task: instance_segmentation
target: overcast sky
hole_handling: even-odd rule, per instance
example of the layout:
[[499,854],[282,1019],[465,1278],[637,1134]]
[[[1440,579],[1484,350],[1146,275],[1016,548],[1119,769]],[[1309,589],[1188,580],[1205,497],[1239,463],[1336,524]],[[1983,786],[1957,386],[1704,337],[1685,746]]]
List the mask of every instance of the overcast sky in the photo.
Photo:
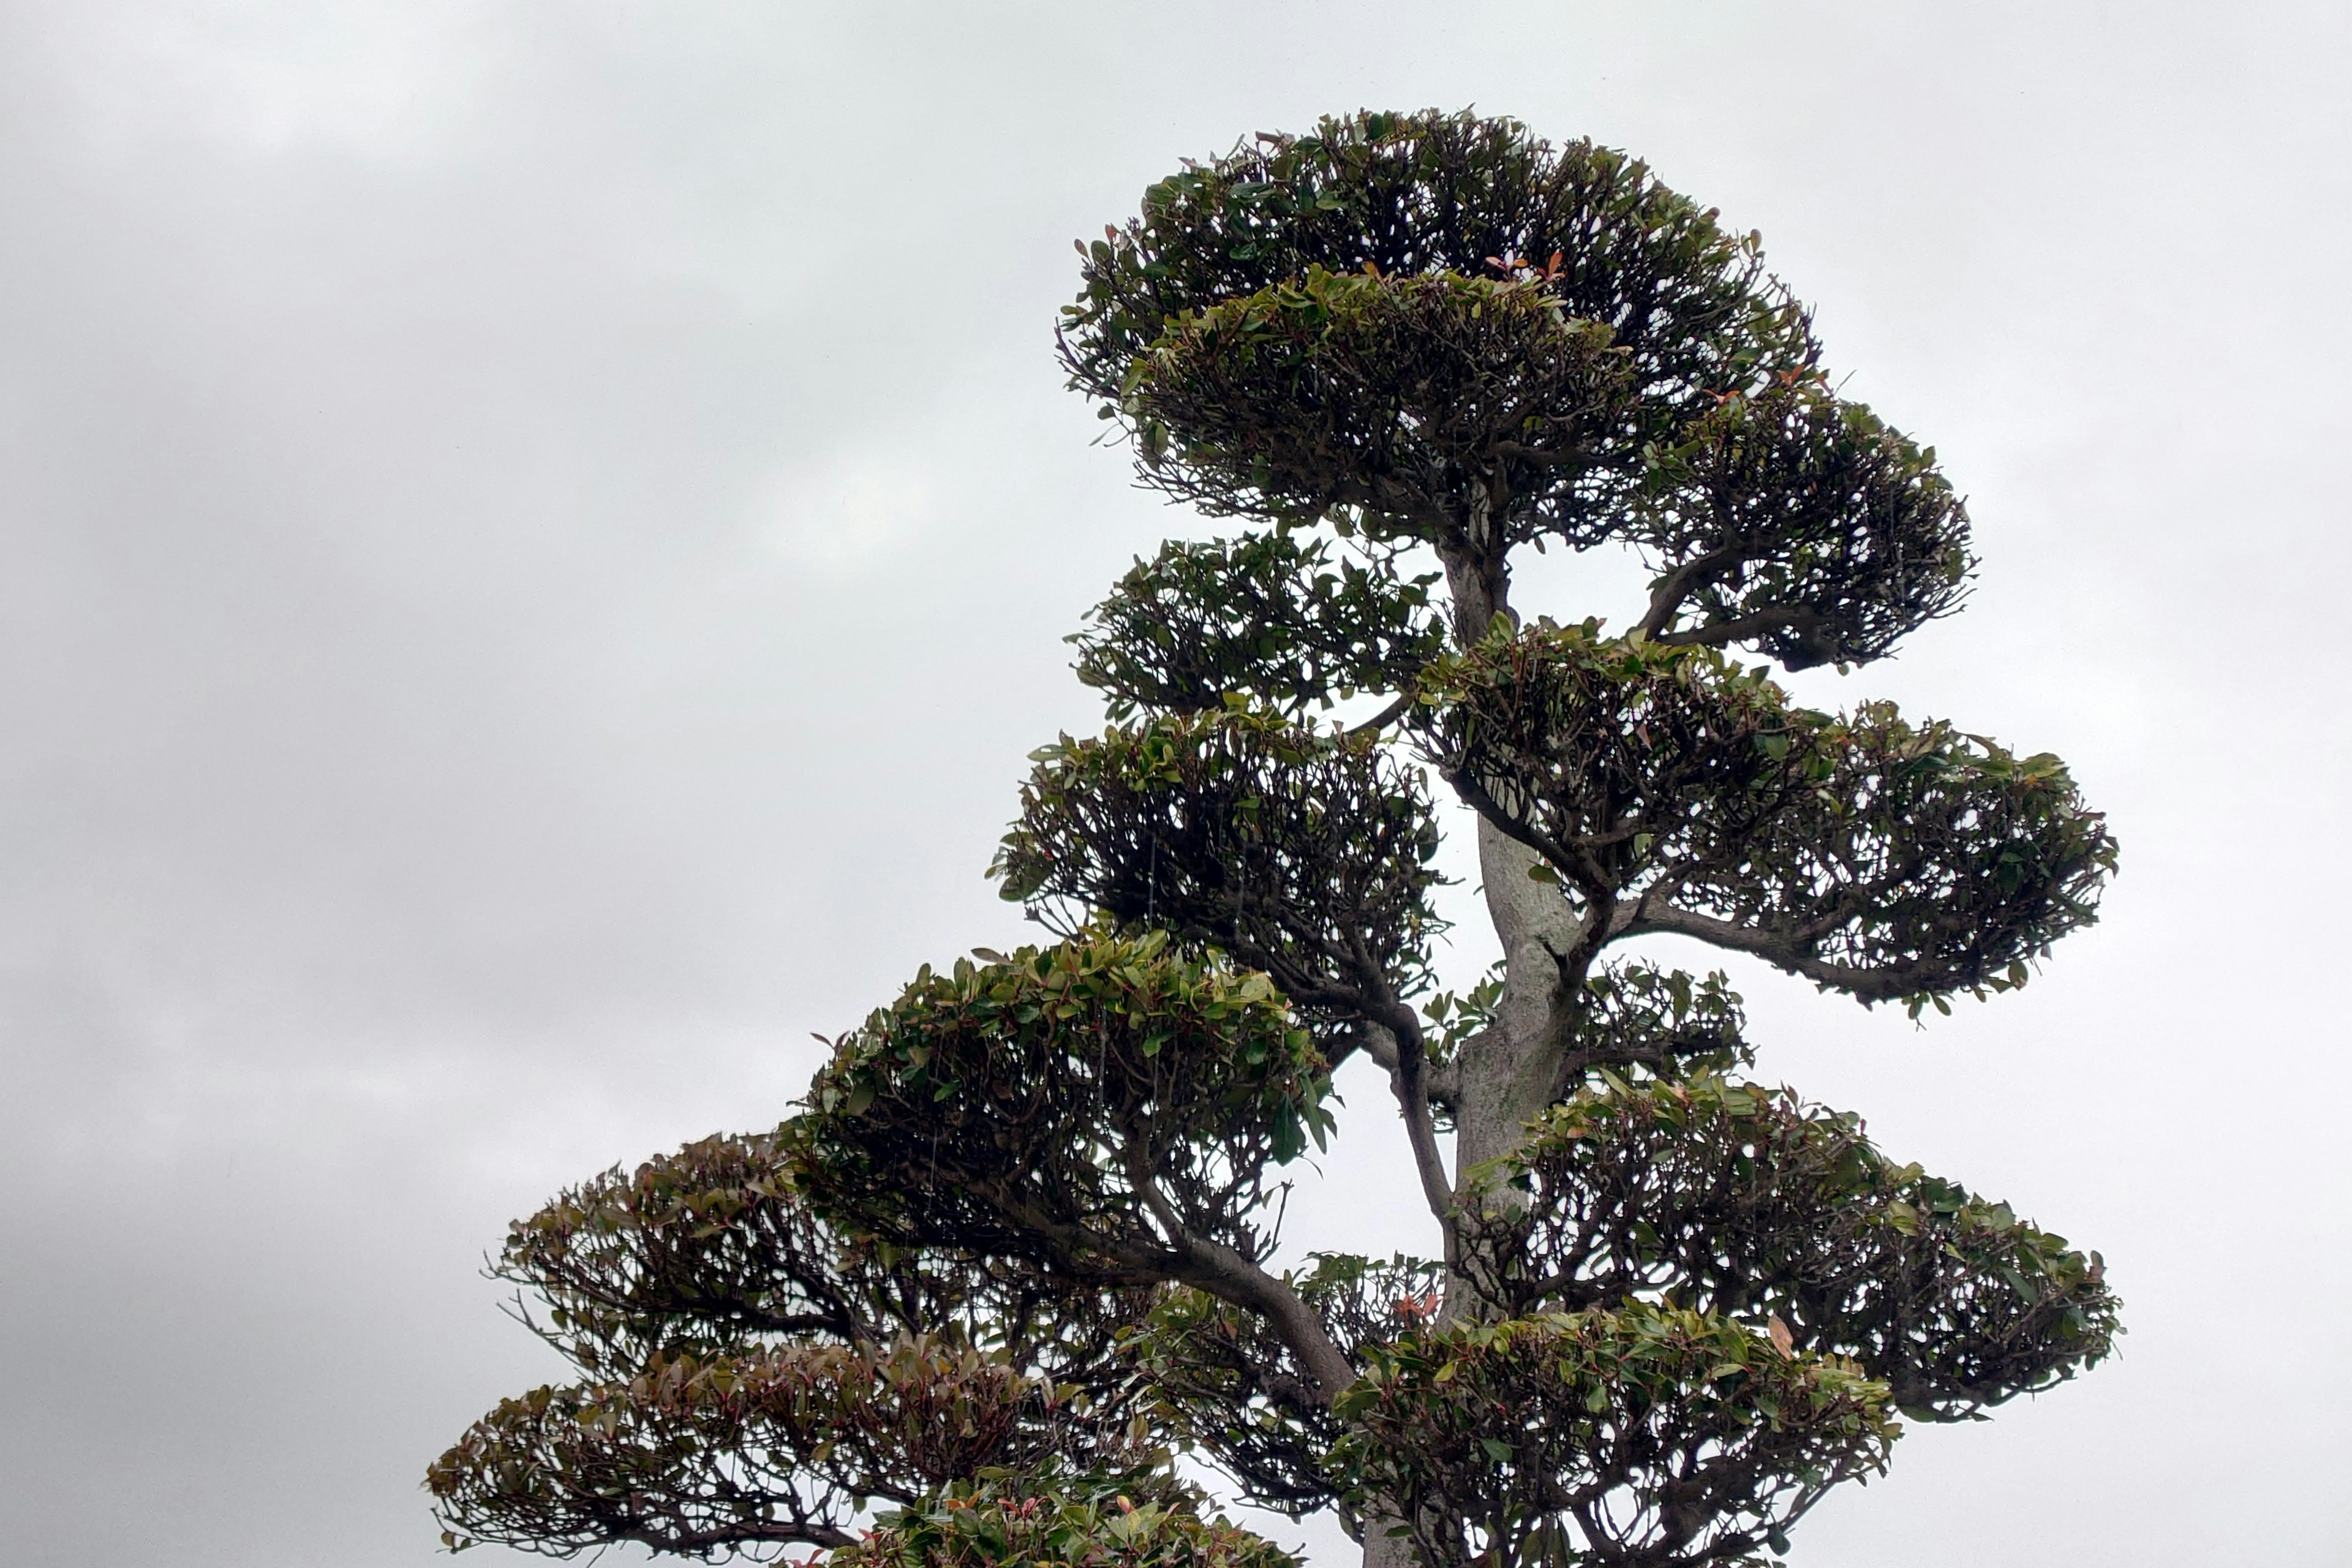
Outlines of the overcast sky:
[[[1985,564],[1972,606],[1888,664],[1801,683],[1826,704],[1880,695],[2072,763],[2126,847],[2106,916],[2023,992],[1921,1029],[1746,970],[1765,1075],[1867,1116],[1878,1140],[2105,1252],[2131,1327],[2118,1363],[1987,1424],[1906,1437],[1888,1481],[1837,1496],[1796,1537],[1809,1568],[2344,1563],[2352,1349],[2340,909],[2348,865],[2343,668],[2352,34],[2340,4],[857,4],[0,2],[0,1543],[10,1564],[408,1568],[434,1558],[421,1468],[496,1398],[559,1373],[477,1272],[508,1220],[601,1166],[783,1115],[829,1033],[889,996],[918,963],[1023,935],[982,875],[1032,745],[1098,720],[1058,640],[1131,555],[1192,521],[1139,492],[1049,354],[1071,250],[1181,158],[1353,107],[1475,106],[1626,147],[1766,243],[1858,395],[1939,450],[1975,515]],[[1380,1086],[1351,1078],[1350,1135],[1290,1214],[1294,1246],[1428,1247]],[[1525,606],[1625,616],[1622,563],[1552,563],[1526,578]]]

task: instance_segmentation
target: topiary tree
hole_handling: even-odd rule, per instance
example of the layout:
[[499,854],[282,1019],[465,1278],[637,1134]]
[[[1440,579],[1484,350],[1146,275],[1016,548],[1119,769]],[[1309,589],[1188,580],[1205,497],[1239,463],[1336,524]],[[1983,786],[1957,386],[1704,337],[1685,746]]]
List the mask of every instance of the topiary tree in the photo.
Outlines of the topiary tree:
[[[1539,142],[1513,121],[1434,113],[1330,119],[1307,136],[1262,136],[1150,187],[1140,216],[1090,244],[1059,338],[1069,377],[1134,444],[1144,482],[1245,529],[1139,562],[1074,640],[1111,727],[1040,750],[993,872],[1056,941],[932,970],[838,1040],[799,1111],[772,1133],[709,1141],[587,1183],[515,1226],[496,1268],[579,1378],[500,1405],[429,1472],[451,1544],[492,1540],[559,1554],[626,1540],[690,1555],[829,1547],[841,1563],[1286,1564],[1169,1470],[1175,1450],[1204,1458],[1247,1499],[1297,1515],[1333,1508],[1375,1561],[1456,1565],[1753,1563],[1834,1484],[1882,1470],[1903,1422],[1960,1421],[2097,1363],[2117,1329],[2100,1263],[1996,1204],[1874,1150],[1856,1120],[1744,1079],[1753,1055],[1727,982],[1619,955],[1633,938],[1693,938],[1861,1000],[1921,1008],[2015,987],[2055,939],[2089,921],[2116,847],[2058,763],[1869,702],[1843,716],[1802,708],[1741,649],[1790,668],[1865,665],[1959,603],[1971,566],[1966,513],[1927,451],[1830,389],[1804,309],[1763,268],[1757,247],[1615,152]],[[1386,1071],[1436,1244],[1434,1258],[1274,1263],[1276,1171],[1332,1134],[1331,1070],[1359,1054]],[[1501,962],[1466,994],[1435,988],[1435,783],[1469,806]],[[1636,549],[1654,575],[1622,624],[1525,618],[1510,601],[1515,551]]]

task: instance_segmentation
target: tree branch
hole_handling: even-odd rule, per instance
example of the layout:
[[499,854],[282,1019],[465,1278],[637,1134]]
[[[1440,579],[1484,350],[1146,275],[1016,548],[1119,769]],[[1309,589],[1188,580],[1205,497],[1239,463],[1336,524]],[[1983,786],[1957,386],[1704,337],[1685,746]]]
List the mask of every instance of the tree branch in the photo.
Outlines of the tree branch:
[[1478,780],[1465,772],[1447,774],[1447,780],[1466,805],[1502,833],[1537,853],[1556,868],[1575,876],[1578,856],[1559,842],[1503,807]]
[[1425,1202],[1441,1228],[1444,1258],[1450,1268],[1459,1261],[1460,1248],[1454,1212],[1453,1184],[1437,1144],[1433,1121],[1430,1112],[1431,1092],[1427,1079],[1425,1043],[1417,1021],[1401,1003],[1384,1011],[1389,1021],[1367,1021],[1366,1034],[1377,1031],[1389,1037],[1389,1052],[1395,1063],[1390,1069],[1391,1089],[1403,1119]]
[[1409,690],[1399,695],[1376,715],[1350,728],[1348,732],[1350,736],[1375,733],[1399,719],[1412,708],[1418,696],[1416,691]]
[[1703,915],[1664,902],[1653,906],[1646,898],[1636,904],[1631,918],[1614,922],[1609,940],[1653,932],[1685,935],[1725,950],[1754,954],[1788,972],[1869,1003],[1896,998],[1930,989],[1940,966],[1914,962],[1874,970],[1822,960],[1813,949],[1817,938],[1783,928],[1748,926]]
[[1671,571],[1654,590],[1650,605],[1637,629],[1654,640],[1666,640],[1663,636],[1691,592],[1722,567],[1744,558],[1748,552],[1743,542],[1697,556]]
[[1172,1278],[1260,1315],[1297,1358],[1315,1382],[1322,1402],[1327,1405],[1358,1376],[1352,1364],[1329,1337],[1317,1314],[1288,1286],[1230,1247],[1192,1234],[1147,1171],[1139,1167],[1132,1143],[1128,1159],[1132,1184],[1170,1240],[1175,1266],[1168,1271]]
[[1793,630],[1805,656],[1801,660],[1784,657],[1782,662],[1793,669],[1835,662],[1843,655],[1834,639],[1826,634],[1831,623],[1808,605],[1775,605],[1732,620],[1657,636],[1654,640],[1664,646],[1720,647],[1776,631]]

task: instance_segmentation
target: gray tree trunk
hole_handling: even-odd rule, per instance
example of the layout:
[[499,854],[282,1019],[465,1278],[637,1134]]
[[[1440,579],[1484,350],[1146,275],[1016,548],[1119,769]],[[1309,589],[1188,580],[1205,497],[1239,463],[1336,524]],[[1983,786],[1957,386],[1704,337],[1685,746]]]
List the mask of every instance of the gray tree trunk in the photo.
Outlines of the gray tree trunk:
[[[1574,950],[1582,924],[1556,883],[1528,875],[1540,857],[1480,817],[1475,827],[1485,901],[1505,956],[1504,986],[1490,1026],[1463,1047],[1451,1070],[1455,1100],[1455,1195],[1474,1202],[1483,1165],[1513,1152],[1525,1142],[1527,1123],[1559,1098],[1581,995],[1580,976],[1564,978],[1558,956]],[[1499,553],[1481,550],[1445,559],[1457,639],[1465,646],[1484,635],[1495,616],[1507,615],[1507,582]],[[1361,1568],[1420,1568],[1411,1538],[1387,1536],[1376,1521],[1366,1521]],[[1468,1281],[1449,1279],[1441,1321],[1474,1321],[1486,1313]],[[1485,521],[1483,505],[1474,508],[1471,533],[1479,547]],[[1486,1201],[1515,1202],[1519,1194],[1505,1187]]]
[[1418,1556],[1410,1537],[1387,1535],[1383,1521],[1370,1519],[1366,1523],[1362,1552],[1362,1568],[1420,1568]]
[[1474,1167],[1515,1151],[1524,1140],[1524,1124],[1558,1097],[1577,1000],[1564,983],[1557,955],[1571,950],[1580,933],[1580,922],[1555,884],[1528,875],[1539,857],[1482,818],[1476,825],[1485,900],[1506,960],[1504,986],[1490,1026],[1464,1048],[1457,1073],[1457,1192],[1467,1193],[1466,1180]]

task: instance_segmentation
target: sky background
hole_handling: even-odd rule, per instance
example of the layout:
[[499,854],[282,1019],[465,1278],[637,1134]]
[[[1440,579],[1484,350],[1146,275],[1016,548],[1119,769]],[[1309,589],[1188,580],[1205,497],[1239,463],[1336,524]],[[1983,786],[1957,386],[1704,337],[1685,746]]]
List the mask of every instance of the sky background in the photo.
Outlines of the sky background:
[[[1743,969],[1766,1076],[1866,1116],[1876,1138],[2106,1254],[2131,1328],[2118,1362],[1986,1425],[1913,1434],[1886,1481],[1836,1495],[1795,1538],[1807,1568],[2347,1563],[2352,1256],[2337,923],[2348,858],[2343,679],[2352,24],[2341,5],[1644,3],[856,5],[4,0],[0,41],[0,1531],[11,1564],[420,1568],[436,1555],[421,1468],[497,1397],[560,1374],[478,1271],[509,1220],[602,1166],[783,1115],[829,1034],[889,997],[917,965],[1024,934],[982,875],[1033,745],[1099,720],[1059,640],[1133,554],[1199,522],[1137,490],[1049,353],[1071,252],[1181,158],[1352,107],[1475,106],[1624,147],[1766,242],[1857,395],[1938,449],[1972,505],[1984,565],[1971,607],[1883,665],[1799,683],[1823,704],[1881,696],[2070,762],[2126,847],[2105,916],[2023,991],[1922,1028]],[[1350,1075],[1347,1138],[1290,1205],[1293,1247],[1429,1245],[1382,1086]],[[1627,563],[1551,559],[1522,576],[1523,608],[1626,618]],[[1467,928],[1449,969],[1466,979],[1490,954]]]

